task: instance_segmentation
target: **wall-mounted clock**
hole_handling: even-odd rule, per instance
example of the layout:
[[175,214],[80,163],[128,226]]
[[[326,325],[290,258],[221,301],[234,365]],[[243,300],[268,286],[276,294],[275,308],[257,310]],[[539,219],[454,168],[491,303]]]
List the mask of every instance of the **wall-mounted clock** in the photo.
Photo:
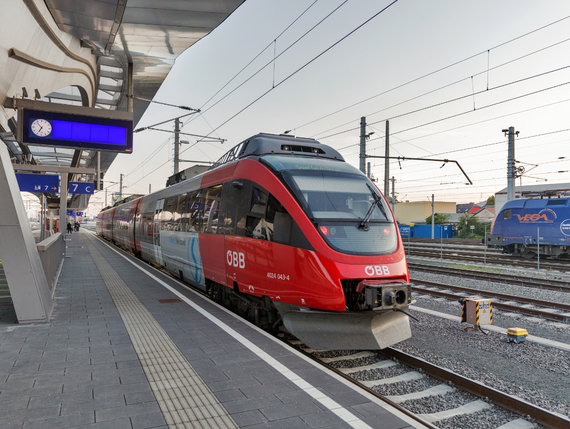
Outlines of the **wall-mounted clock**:
[[51,134],[52,130],[52,126],[50,122],[48,120],[44,119],[37,119],[32,122],[30,129],[36,136],[41,137],[45,137]]

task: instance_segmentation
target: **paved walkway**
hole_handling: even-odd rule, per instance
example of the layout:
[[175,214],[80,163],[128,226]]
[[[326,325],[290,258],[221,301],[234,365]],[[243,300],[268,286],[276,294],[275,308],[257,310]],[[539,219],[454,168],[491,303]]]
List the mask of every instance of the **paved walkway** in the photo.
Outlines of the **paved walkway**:
[[376,399],[356,390],[339,377],[322,369],[253,326],[145,264],[117,252],[86,231],[72,234],[55,294],[56,303],[50,323],[34,325],[17,325],[12,305],[0,305],[0,428],[111,428],[115,429],[176,428],[409,428],[417,425]]

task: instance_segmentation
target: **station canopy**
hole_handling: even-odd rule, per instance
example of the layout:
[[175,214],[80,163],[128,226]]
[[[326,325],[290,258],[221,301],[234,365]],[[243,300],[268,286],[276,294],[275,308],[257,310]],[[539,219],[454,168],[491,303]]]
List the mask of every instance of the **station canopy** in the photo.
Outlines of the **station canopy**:
[[[65,87],[60,90],[42,96],[41,101],[114,110],[127,111],[127,101],[129,63],[132,63],[133,91],[133,113],[135,126],[142,116],[155,95],[180,54],[222,23],[244,0],[106,0],[102,1],[80,0],[45,0],[45,4],[59,29],[79,39],[82,47],[89,47],[96,58],[97,72],[96,96],[91,106],[87,106],[85,94],[74,86]],[[15,163],[50,165],[78,167],[97,167],[96,151],[19,144],[9,130],[1,130],[0,136],[5,143]],[[101,170],[104,174],[118,154],[110,152],[101,152]],[[30,10],[34,7],[34,1],[26,1]],[[75,207],[72,197],[69,207]]]

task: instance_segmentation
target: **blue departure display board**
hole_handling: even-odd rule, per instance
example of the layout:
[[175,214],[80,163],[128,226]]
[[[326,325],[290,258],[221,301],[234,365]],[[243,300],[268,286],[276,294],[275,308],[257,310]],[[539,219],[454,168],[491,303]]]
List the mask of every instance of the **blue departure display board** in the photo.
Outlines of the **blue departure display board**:
[[23,142],[31,144],[68,147],[78,149],[89,149],[110,151],[126,153],[131,153],[133,144],[133,122],[129,120],[123,120],[37,110],[23,109]]

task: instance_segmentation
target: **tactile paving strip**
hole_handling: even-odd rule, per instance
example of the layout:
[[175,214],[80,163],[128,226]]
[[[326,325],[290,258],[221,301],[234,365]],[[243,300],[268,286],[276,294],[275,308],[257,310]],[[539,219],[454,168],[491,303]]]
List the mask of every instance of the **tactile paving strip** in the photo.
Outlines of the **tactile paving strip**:
[[238,428],[237,424],[213,394],[158,322],[120,277],[92,243],[88,243],[88,247],[99,271],[125,324],[145,373],[167,423],[170,428]]

